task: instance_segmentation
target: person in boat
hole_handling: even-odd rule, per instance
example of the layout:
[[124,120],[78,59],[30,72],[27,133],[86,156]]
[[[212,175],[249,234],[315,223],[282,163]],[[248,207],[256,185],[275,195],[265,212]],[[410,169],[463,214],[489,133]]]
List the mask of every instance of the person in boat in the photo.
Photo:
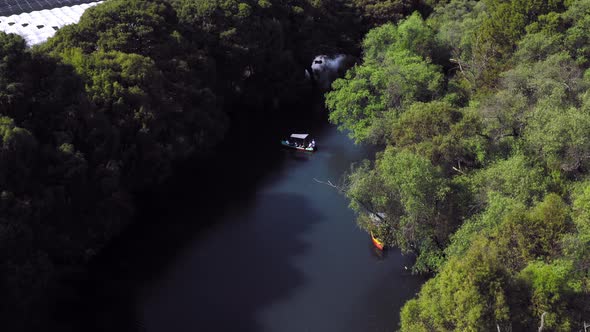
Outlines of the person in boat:
[[314,139],[313,138],[310,144],[310,147],[312,148],[316,148],[315,147],[316,144]]

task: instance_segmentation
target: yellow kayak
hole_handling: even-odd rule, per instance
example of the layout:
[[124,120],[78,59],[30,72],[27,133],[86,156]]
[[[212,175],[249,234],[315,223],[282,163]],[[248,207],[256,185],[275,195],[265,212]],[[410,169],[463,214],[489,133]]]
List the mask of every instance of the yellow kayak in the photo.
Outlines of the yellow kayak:
[[378,249],[383,250],[384,246],[382,242],[375,237],[371,231],[371,238],[373,243]]

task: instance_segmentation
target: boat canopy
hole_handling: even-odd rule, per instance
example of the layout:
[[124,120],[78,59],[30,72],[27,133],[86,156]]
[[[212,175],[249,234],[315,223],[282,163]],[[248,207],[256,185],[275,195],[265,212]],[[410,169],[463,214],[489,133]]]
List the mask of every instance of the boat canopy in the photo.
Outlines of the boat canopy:
[[289,137],[294,138],[301,139],[305,139],[310,135],[306,134],[291,134],[291,136]]

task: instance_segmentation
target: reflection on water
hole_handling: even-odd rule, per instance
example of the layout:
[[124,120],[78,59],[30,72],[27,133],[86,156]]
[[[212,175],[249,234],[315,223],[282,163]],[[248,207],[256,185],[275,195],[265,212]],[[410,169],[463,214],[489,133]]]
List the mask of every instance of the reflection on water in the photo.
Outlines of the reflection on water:
[[286,149],[276,156],[281,160],[271,181],[265,181],[252,193],[250,202],[238,209],[228,206],[229,213],[204,235],[200,236],[177,257],[160,279],[150,285],[141,300],[140,306],[142,323],[151,331],[282,331],[379,331],[396,329],[399,319],[399,310],[405,301],[417,291],[422,280],[409,275],[403,266],[411,265],[411,258],[401,256],[398,250],[380,251],[371,244],[370,237],[356,226],[346,199],[332,188],[315,182],[314,178],[336,182],[349,167],[350,163],[367,157],[366,151],[356,146],[344,135],[330,127],[317,136],[321,149],[316,154]]
[[383,250],[380,249],[375,247],[373,243],[369,240],[368,242],[370,250],[371,255],[377,259],[380,260],[385,260],[387,256],[387,249]]
[[369,157],[369,152],[355,145],[343,134],[331,127],[302,126],[291,130],[296,133],[307,127],[318,143],[320,149],[315,153],[282,149],[277,139],[255,151],[227,150],[206,181],[181,176],[172,184],[165,204],[157,202],[139,217],[146,219],[120,236],[93,263],[85,296],[90,304],[82,321],[98,330],[141,330],[157,332],[220,331],[323,331],[391,331],[398,327],[400,309],[404,302],[415,294],[423,280],[409,274],[403,266],[412,266],[411,257],[402,256],[395,248],[381,252],[372,245],[369,235],[359,229],[345,197],[329,186],[315,182],[313,178],[336,183],[353,162]]
[[309,247],[302,235],[324,219],[322,213],[313,208],[305,197],[292,193],[271,193],[259,195],[253,205],[257,209],[263,209],[262,213],[254,215],[246,211],[230,214],[231,222],[214,228],[207,236],[188,248],[175,262],[169,273],[145,294],[145,324],[150,330],[163,331],[194,331],[197,327],[209,331],[263,331],[263,326],[256,318],[260,309],[270,306],[278,298],[291,296],[305,281],[305,275],[292,264],[289,258],[304,255]]

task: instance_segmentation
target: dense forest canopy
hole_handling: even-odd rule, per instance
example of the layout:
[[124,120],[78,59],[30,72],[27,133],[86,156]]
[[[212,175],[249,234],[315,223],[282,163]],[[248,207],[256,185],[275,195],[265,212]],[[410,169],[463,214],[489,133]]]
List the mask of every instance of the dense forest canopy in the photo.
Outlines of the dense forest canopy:
[[344,130],[358,143],[376,144],[383,147],[374,160],[357,164],[343,185],[358,216],[359,225],[383,239],[386,243],[417,255],[413,271],[434,273],[415,299],[408,301],[401,312],[401,331],[516,331],[533,329],[563,331],[581,330],[590,320],[590,208],[588,204],[590,161],[590,93],[590,2],[583,0],[547,1],[523,0],[452,0],[437,2],[428,18],[415,13],[396,23],[387,23],[369,31],[364,38],[362,63],[349,70],[346,77],[333,83],[333,90],[325,95],[331,121]]
[[162,183],[173,172],[173,165],[190,157],[205,156],[234,131],[254,125],[264,128],[284,110],[280,106],[309,95],[312,86],[304,74],[317,54],[358,53],[360,40],[365,31],[381,22],[398,20],[414,10],[423,8],[416,2],[403,0],[389,1],[387,7],[373,1],[307,0],[107,0],[101,4],[88,9],[77,24],[66,26],[44,44],[28,49],[20,36],[0,32],[0,261],[0,313],[4,324],[14,330],[47,329],[42,317],[51,306],[49,296],[67,274],[85,264],[133,219],[135,212],[134,194]]
[[48,327],[28,314],[47,310],[46,296],[68,272],[86,263],[134,218],[134,193],[163,182],[172,172],[173,164],[215,148],[231,131],[250,124],[241,120],[281,112],[281,107],[308,94],[311,85],[304,76],[315,54],[362,53],[362,61],[333,84],[325,99],[331,121],[347,131],[354,142],[382,147],[375,160],[358,163],[343,183],[360,225],[386,242],[418,257],[412,270],[435,275],[401,311],[402,331],[467,330],[530,330],[542,325],[545,330],[580,330],[590,319],[590,124],[590,2],[583,0],[386,0],[109,0],[86,11],[78,24],[65,27],[46,43],[30,50],[18,35],[0,33],[0,280],[2,318],[13,330]]

